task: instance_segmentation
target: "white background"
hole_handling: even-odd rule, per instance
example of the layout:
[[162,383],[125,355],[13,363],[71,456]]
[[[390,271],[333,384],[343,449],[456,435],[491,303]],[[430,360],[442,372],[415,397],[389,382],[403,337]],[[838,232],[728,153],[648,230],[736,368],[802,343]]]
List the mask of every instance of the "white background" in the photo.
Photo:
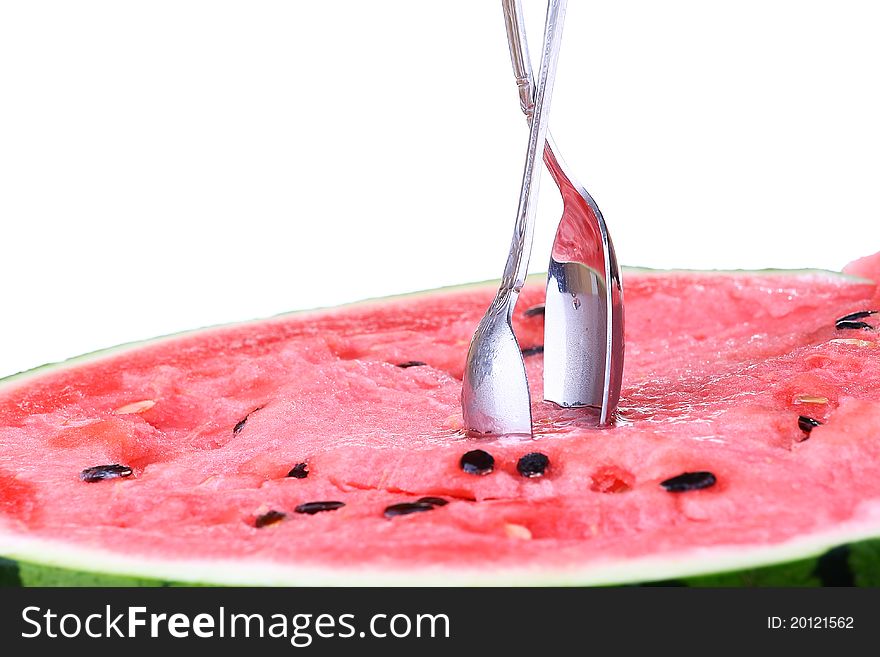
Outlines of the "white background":
[[[2,226],[0,375],[109,345],[193,327],[499,276],[515,216],[527,131],[517,103],[498,0],[295,2],[291,1],[0,2],[0,221]],[[880,250],[879,8],[870,2],[571,0],[550,124],[561,152],[601,205],[623,264],[659,267],[840,267],[853,258]],[[544,270],[559,208],[555,188],[545,179],[532,270]],[[536,54],[545,3],[525,0]]]

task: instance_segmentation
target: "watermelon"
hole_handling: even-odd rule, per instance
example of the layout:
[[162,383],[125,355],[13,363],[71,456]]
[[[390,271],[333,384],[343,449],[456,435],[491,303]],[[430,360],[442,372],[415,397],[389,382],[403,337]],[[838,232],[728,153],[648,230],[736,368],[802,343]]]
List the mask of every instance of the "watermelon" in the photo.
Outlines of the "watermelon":
[[514,322],[532,385],[534,438],[471,439],[463,433],[459,397],[464,360],[473,330],[496,290],[492,282],[200,330],[96,353],[12,377],[0,383],[0,552],[8,583],[177,583],[275,585],[537,585],[594,585],[664,581],[724,583],[818,583],[835,568],[849,583],[880,584],[880,392],[879,255],[856,262],[841,273],[811,271],[708,272],[625,270],[627,355],[620,409],[613,428],[594,428],[577,413],[541,401],[543,279],[531,279],[523,291]]

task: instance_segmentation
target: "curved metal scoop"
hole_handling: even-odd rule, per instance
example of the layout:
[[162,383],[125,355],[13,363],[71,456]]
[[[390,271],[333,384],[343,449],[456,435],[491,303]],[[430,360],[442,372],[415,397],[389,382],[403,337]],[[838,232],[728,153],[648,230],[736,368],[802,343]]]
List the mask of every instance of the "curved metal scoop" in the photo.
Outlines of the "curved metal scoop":
[[[587,407],[595,409],[600,424],[611,422],[619,400],[624,353],[622,286],[616,255],[603,217],[593,198],[568,170],[548,132],[543,158],[562,196],[564,208],[552,249],[548,275],[545,310],[544,363],[544,398],[564,407]],[[531,122],[534,105],[534,87],[520,0],[502,0],[512,63],[520,95],[521,108]]]
[[536,161],[538,148],[546,141],[549,108],[559,51],[566,0],[549,0],[546,16],[541,64],[535,97],[534,114],[530,129],[528,147],[513,239],[499,291],[480,323],[470,345],[463,379],[462,403],[465,426],[469,433],[482,435],[519,434],[532,435],[530,394],[523,359],[511,323],[514,307],[524,283],[532,242],[540,169]]

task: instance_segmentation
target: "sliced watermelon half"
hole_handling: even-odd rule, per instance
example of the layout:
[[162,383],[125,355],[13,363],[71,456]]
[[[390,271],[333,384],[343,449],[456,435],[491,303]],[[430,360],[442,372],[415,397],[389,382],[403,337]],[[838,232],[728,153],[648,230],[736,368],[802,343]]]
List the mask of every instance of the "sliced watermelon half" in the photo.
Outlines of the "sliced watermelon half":
[[[845,274],[817,271],[692,272],[625,271],[627,354],[620,414],[613,429],[592,429],[578,414],[535,400],[535,440],[472,440],[462,434],[459,394],[467,344],[493,293],[494,282],[218,327],[127,345],[10,377],[0,384],[0,551],[11,583],[163,582],[272,585],[571,585],[632,583],[716,575],[711,583],[814,583],[840,562],[854,583],[880,583],[880,501],[880,330],[879,255],[854,263]],[[515,320],[535,399],[541,401],[542,283],[535,278],[524,289]]]

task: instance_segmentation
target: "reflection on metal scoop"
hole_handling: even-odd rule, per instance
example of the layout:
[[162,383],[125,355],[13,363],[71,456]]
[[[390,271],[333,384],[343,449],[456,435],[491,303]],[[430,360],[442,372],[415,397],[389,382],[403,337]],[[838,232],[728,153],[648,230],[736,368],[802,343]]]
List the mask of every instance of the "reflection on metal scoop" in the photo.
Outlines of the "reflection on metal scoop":
[[[543,159],[562,195],[564,208],[551,253],[546,296],[544,351],[544,398],[561,406],[594,408],[599,424],[611,423],[619,400],[624,354],[622,287],[618,263],[602,214],[590,194],[569,172],[548,132]],[[520,0],[502,0],[512,63],[520,95],[521,107],[531,123],[534,107],[534,87]]]
[[549,108],[559,51],[566,4],[566,0],[549,0],[545,24],[540,73],[535,97],[534,116],[531,127],[514,233],[501,284],[496,296],[480,323],[470,345],[462,384],[462,404],[465,427],[469,433],[481,435],[520,434],[531,435],[532,429],[530,396],[525,368],[519,346],[512,329],[511,320],[517,299],[524,284],[532,242],[540,169],[536,154],[546,141]]

